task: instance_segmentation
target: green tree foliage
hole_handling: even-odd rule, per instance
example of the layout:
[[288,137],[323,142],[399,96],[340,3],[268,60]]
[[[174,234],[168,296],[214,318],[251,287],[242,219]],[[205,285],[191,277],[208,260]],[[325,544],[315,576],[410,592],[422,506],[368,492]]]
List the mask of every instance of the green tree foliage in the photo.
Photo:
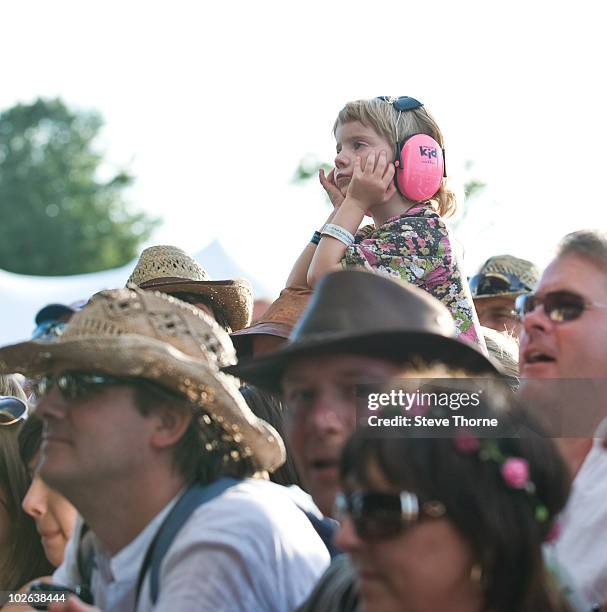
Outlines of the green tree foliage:
[[18,273],[38,275],[63,275],[92,272],[119,266],[136,256],[139,246],[149,235],[158,222],[142,213],[129,210],[122,193],[133,181],[133,177],[121,170],[104,180],[100,179],[103,162],[102,155],[94,148],[94,141],[103,123],[99,113],[70,110],[60,99],[50,100],[37,99],[33,104],[15,106],[0,114],[0,217],[1,221],[0,268]]

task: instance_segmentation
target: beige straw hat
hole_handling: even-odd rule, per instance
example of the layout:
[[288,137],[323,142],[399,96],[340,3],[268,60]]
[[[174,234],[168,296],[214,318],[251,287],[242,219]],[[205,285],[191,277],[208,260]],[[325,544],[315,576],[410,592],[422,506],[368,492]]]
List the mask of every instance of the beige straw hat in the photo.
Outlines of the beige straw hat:
[[233,332],[250,325],[253,307],[253,290],[250,283],[243,279],[213,281],[203,267],[195,260],[177,247],[164,245],[148,247],[142,253],[127,283],[136,285],[144,289],[155,289],[164,293],[193,293],[208,297],[216,308],[224,313]]
[[532,291],[539,281],[539,271],[533,262],[506,254],[491,257],[482,265],[478,272],[469,281],[473,299],[493,298],[499,296],[510,296],[515,297],[523,293],[528,293]]
[[49,341],[29,341],[0,348],[0,373],[22,373],[30,377],[72,371],[91,371],[122,377],[134,377],[147,379],[185,396],[202,407],[234,437],[238,434],[244,451],[254,457],[260,469],[274,470],[284,462],[284,446],[280,437],[272,427],[252,413],[240,393],[237,379],[220,372],[219,368],[235,364],[235,351],[227,333],[207,315],[197,308],[163,293],[128,288],[101,292],[94,296],[84,309],[74,314],[61,335]]

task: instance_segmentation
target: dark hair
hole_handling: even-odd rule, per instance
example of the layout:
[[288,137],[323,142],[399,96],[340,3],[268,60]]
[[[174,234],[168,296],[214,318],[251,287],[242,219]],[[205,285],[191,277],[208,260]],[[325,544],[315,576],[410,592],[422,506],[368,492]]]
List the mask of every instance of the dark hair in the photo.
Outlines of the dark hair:
[[19,432],[18,437],[19,453],[22,461],[26,469],[35,457],[39,450],[41,445],[43,429],[43,421],[36,413],[30,413],[29,417],[22,426]]
[[294,461],[289,441],[284,432],[284,423],[283,406],[280,400],[272,394],[264,391],[252,385],[244,385],[239,389],[249,407],[256,416],[262,419],[274,427],[280,435],[284,442],[286,453],[286,460],[284,464],[269,475],[271,481],[284,486],[295,485],[303,489],[300,477]]
[[26,468],[20,458],[17,439],[21,423],[0,427],[0,488],[5,492],[7,513],[11,522],[11,540],[7,557],[8,561],[5,567],[0,567],[0,590],[16,590],[34,578],[52,573],[52,567],[47,560],[33,520],[22,510],[21,505],[30,483]]
[[[420,438],[415,436],[414,430],[402,430],[404,436],[395,437],[394,432],[362,429],[357,431],[344,450],[340,471],[342,482],[353,475],[362,487],[368,486],[368,466],[373,460],[388,480],[395,485],[414,492],[424,499],[437,500],[445,505],[447,517],[472,548],[482,569],[485,610],[496,612],[551,612],[569,609],[548,581],[542,557],[542,544],[549,532],[552,520],[565,506],[570,486],[567,468],[552,440],[534,432],[541,431],[529,412],[510,392],[495,389],[490,393],[483,394],[478,407],[461,407],[457,413],[466,417],[508,419],[526,431],[525,437],[492,439],[503,457],[520,457],[528,462],[531,480],[537,489],[535,495],[509,487],[503,479],[498,461],[481,460],[478,452],[458,452],[454,438],[458,431],[454,426],[448,429],[449,437]],[[539,503],[548,511],[549,519],[543,522],[535,519]],[[468,391],[473,392],[474,382],[458,380],[458,392],[468,385]],[[446,392],[446,387],[437,388],[429,384],[423,392]],[[425,414],[432,416],[439,411],[434,407]]]
[[184,410],[192,416],[186,431],[174,448],[174,466],[183,476],[187,484],[208,484],[223,476],[231,476],[239,479],[253,475],[258,469],[253,457],[246,454],[242,445],[219,423],[215,417],[200,406],[192,403],[186,398],[148,381],[133,382],[135,406],[143,417],[160,410]]
[[201,303],[208,307],[212,312],[216,322],[221,327],[228,333],[233,332],[227,317],[221,304],[216,303],[212,297],[208,295],[183,292],[177,292],[169,294],[174,297],[190,304]]

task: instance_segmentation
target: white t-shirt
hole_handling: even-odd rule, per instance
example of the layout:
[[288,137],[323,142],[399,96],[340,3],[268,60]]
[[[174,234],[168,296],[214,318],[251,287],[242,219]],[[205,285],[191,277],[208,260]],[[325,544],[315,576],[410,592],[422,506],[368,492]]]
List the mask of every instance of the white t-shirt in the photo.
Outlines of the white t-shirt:
[[602,604],[607,597],[607,450],[603,448],[601,439],[595,439],[592,447],[574,480],[570,497],[562,518],[562,532],[554,547],[557,559],[566,569],[573,579],[579,591],[589,602]]
[[[306,516],[293,502],[281,487],[270,482],[247,479],[197,509],[179,531],[161,563],[159,598],[154,607],[149,596],[149,573],[144,582],[136,612],[251,612],[287,612],[294,609],[305,600],[330,562],[328,551]],[[96,545],[97,568],[93,571],[92,584],[95,605],[112,612],[132,612],[137,578],[144,555],[160,524],[177,499],[173,499],[130,544],[110,558]],[[54,581],[71,587],[79,583],[75,540],[71,540],[66,550],[64,562],[54,575]]]

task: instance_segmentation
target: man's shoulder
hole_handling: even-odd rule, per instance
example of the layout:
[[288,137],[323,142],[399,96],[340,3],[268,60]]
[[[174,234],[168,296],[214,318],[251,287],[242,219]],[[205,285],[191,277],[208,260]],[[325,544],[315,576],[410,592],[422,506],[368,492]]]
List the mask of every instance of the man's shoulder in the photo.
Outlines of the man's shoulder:
[[291,539],[299,540],[302,531],[317,535],[304,512],[300,510],[284,487],[267,481],[247,479],[234,485],[217,497],[196,510],[183,528],[184,535],[202,539],[215,537],[219,533],[223,539],[227,536],[262,538],[266,537],[274,539],[280,538],[284,535]]
[[263,567],[270,572],[282,572],[290,575],[300,572],[302,581],[306,577],[315,580],[328,564],[330,557],[326,547],[304,512],[298,508],[283,487],[269,482],[247,479],[231,487],[220,495],[197,509],[181,529],[167,553],[162,566],[167,570],[182,563],[199,565],[212,559],[213,564],[239,568],[241,572],[261,572]]

